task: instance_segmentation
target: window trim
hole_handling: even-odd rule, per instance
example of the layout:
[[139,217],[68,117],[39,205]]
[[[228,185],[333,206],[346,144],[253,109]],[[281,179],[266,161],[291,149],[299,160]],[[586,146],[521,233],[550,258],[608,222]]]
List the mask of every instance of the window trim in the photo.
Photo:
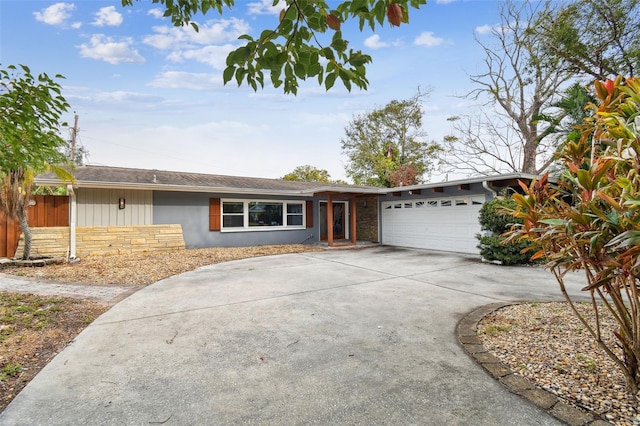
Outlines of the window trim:
[[[302,230],[306,229],[307,215],[307,200],[281,199],[252,199],[220,198],[220,232],[262,232],[275,231]],[[283,214],[282,221],[283,225],[275,226],[249,226],[249,203],[259,203],[282,204],[282,210]],[[243,227],[224,227],[224,203],[243,203]],[[302,213],[298,214],[302,219],[302,225],[287,225],[287,216],[288,218],[287,208],[289,204],[301,205],[302,209]]]

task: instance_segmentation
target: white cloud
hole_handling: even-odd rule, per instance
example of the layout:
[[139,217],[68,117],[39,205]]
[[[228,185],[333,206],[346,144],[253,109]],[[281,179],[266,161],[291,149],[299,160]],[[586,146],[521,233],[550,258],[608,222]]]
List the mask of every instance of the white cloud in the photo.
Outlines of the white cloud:
[[367,47],[375,50],[376,49],[384,48],[389,46],[390,44],[386,42],[382,42],[379,35],[375,34],[365,39],[364,44]]
[[150,15],[155,18],[159,19],[163,18],[164,14],[162,10],[159,8],[153,8],[148,11],[147,14]]
[[485,35],[490,33],[492,31],[493,27],[487,24],[481,26],[479,26],[474,29],[475,32],[481,35]]
[[144,63],[145,59],[134,49],[130,47],[133,43],[131,38],[125,38],[115,42],[113,38],[100,34],[96,34],[91,37],[89,44],[82,44],[77,46],[80,50],[80,56],[105,61],[114,65],[121,63]]
[[115,6],[108,6],[100,9],[95,15],[96,17],[92,24],[95,26],[119,26],[123,22],[123,18],[121,14],[115,10]]
[[434,36],[433,32],[423,32],[414,40],[414,44],[420,46],[430,47],[434,47],[442,44],[445,41],[441,38]]
[[163,100],[160,96],[134,92],[118,91],[112,92],[102,92],[98,93],[94,96],[93,101],[98,102],[111,102],[119,105],[123,102],[134,103],[157,103]]
[[249,15],[279,15],[280,11],[286,6],[284,0],[277,5],[273,6],[273,0],[259,0],[261,1],[252,2],[247,5]]
[[156,26],[152,28],[156,34],[145,37],[143,41],[146,44],[161,50],[178,50],[197,45],[205,45],[223,43],[235,40],[241,35],[249,32],[250,27],[244,20],[235,19],[209,21],[199,26],[199,31],[197,32],[190,26],[177,27],[163,26]]
[[222,76],[218,74],[192,73],[173,71],[168,71],[156,76],[153,81],[149,83],[150,87],[177,89],[202,90],[209,90],[222,87]]
[[167,59],[174,62],[182,62],[185,60],[194,60],[201,63],[206,64],[217,70],[223,70],[226,66],[226,56],[236,47],[230,44],[225,45],[217,46],[206,46],[202,48],[182,51],[174,51],[166,57]]
[[36,20],[44,23],[49,25],[60,26],[64,25],[67,19],[72,15],[69,13],[75,9],[75,5],[71,3],[56,3],[38,12],[34,12],[33,14]]
[[71,28],[76,29],[80,29],[82,26],[82,22],[75,22],[71,24]]

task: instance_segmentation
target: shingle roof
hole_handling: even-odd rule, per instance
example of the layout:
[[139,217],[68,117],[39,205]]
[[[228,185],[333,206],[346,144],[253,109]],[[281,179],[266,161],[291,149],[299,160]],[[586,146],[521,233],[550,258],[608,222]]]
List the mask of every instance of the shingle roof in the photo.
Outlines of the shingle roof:
[[[170,171],[100,166],[81,166],[72,171],[76,181],[74,186],[84,188],[103,188],[136,189],[193,192],[206,192],[310,196],[314,194],[326,192],[361,194],[378,194],[446,186],[454,186],[469,183],[492,182],[499,186],[512,185],[519,179],[529,181],[536,176],[517,173],[470,178],[445,182],[420,184],[395,188],[383,188],[367,186],[289,181],[281,179],[272,179]],[[39,175],[34,182],[43,186],[57,186],[63,184],[53,173]]]
[[[81,166],[72,171],[76,181],[74,186],[88,188],[119,188],[192,191],[223,192],[295,193],[308,194],[331,191],[340,192],[360,192],[377,193],[379,188],[362,186],[290,181],[279,179],[272,179],[170,171],[99,166]],[[52,173],[40,175],[36,178],[36,184],[43,185],[59,185],[60,181]]]

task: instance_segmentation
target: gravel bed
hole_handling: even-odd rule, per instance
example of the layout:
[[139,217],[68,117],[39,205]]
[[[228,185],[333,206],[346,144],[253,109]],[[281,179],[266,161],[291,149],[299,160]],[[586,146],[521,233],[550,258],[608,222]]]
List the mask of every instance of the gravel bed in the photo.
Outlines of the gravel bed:
[[[558,396],[568,403],[588,410],[600,416],[604,420],[616,425],[640,425],[640,392],[636,395],[627,391],[623,374],[614,363],[597,344],[566,303],[561,302],[512,305],[502,308],[485,317],[478,325],[478,334],[484,346],[514,372],[527,378],[542,388]],[[611,315],[603,315],[603,339],[613,346],[614,337],[611,331],[617,327]],[[579,303],[577,309],[588,317],[591,309],[589,304]]]
[[20,276],[44,279],[67,283],[110,285],[144,286],[174,275],[193,270],[199,267],[228,261],[260,256],[317,251],[322,249],[310,245],[293,244],[289,245],[272,245],[245,247],[213,248],[160,251],[151,251],[104,256],[89,256],[81,258],[79,262],[37,267],[17,267],[13,266],[4,268],[0,272]]

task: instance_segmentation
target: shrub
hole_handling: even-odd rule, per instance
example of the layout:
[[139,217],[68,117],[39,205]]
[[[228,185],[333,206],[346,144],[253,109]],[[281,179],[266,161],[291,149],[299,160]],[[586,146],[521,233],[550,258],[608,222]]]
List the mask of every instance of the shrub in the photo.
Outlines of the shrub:
[[502,235],[508,231],[514,223],[523,223],[511,215],[508,211],[515,209],[516,203],[510,198],[501,197],[485,203],[480,210],[479,219],[482,230],[489,233],[484,235],[480,234],[476,236],[479,241],[478,247],[481,255],[484,259],[492,261],[498,261],[504,265],[525,264],[530,262],[530,256],[522,251],[532,244],[527,241],[519,241],[505,242],[505,238]]
[[[578,129],[582,136],[577,140],[567,141],[558,153],[565,168],[557,185],[550,185],[546,176],[527,187],[523,185],[524,195],[514,195],[517,206],[513,214],[522,220],[522,225],[512,233],[511,240],[528,240],[533,242],[537,251],[533,257],[544,256],[547,260],[547,266],[555,275],[562,293],[582,323],[598,344],[624,373],[629,389],[635,393],[640,387],[640,79],[629,78],[625,81],[620,76],[614,81],[594,82],[599,105],[591,104],[594,115],[585,119]],[[579,313],[567,292],[563,280],[566,273],[583,269],[587,284],[582,290],[591,296],[593,322]],[[602,337],[600,317],[602,310],[611,312],[617,323],[614,333],[617,348],[609,346]]]

